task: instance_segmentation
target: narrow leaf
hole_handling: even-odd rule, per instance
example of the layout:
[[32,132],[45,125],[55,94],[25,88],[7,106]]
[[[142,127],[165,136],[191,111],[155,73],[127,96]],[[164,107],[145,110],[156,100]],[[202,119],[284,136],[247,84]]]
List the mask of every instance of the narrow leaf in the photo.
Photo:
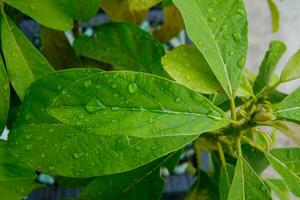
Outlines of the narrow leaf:
[[300,146],[300,125],[297,124],[292,122],[282,121],[277,121],[272,124],[273,128],[274,127],[278,130],[284,134],[289,138],[296,144]]
[[[23,108],[15,126],[9,135],[12,149],[15,155],[19,155],[20,159],[37,170],[64,176],[79,177],[85,177],[124,172],[138,167],[167,154],[181,148],[192,141],[201,133],[216,130],[229,124],[224,112],[214,106],[203,96],[179,84],[153,75],[133,72],[100,72],[96,70],[67,70],[45,76],[34,83],[24,103]],[[42,140],[44,145],[39,145]]]
[[244,158],[240,157],[239,156],[234,176],[230,190],[228,196],[228,200],[234,200],[238,199],[243,200],[249,199],[272,200],[269,189],[268,188],[261,179],[254,171]]
[[9,81],[7,76],[6,71],[2,58],[1,54],[0,56],[0,133],[2,133],[7,121],[9,108],[10,100],[10,88]]
[[220,200],[227,200],[228,198],[228,196],[231,186],[235,171],[235,167],[229,164],[228,164],[224,167],[222,167],[221,171],[219,184]]
[[290,200],[289,193],[289,191],[286,185],[283,180],[277,179],[266,179],[265,181],[270,188],[271,190],[272,191],[278,196],[280,200]]
[[278,9],[276,5],[273,0],[267,0],[269,8],[271,13],[272,21],[272,31],[273,33],[278,31],[280,24],[280,14]]
[[289,60],[287,64],[285,66],[281,74],[280,81],[281,82],[285,82],[293,80],[300,78],[300,50],[298,50]]
[[297,122],[298,123],[300,123],[300,87],[290,94],[281,102],[276,106],[275,111],[275,115],[278,117],[276,118],[284,119]]
[[247,50],[247,22],[246,11],[242,0],[229,0],[217,1],[211,0],[205,1],[193,0],[189,1],[183,0],[173,0],[174,4],[179,8],[184,19],[188,35],[201,52],[225,91],[229,96],[233,97],[239,85],[246,58]]
[[26,91],[29,86],[38,78],[53,71],[52,67],[48,63],[47,61],[41,54],[22,33],[15,24],[13,24],[4,14],[2,17],[1,30],[2,44],[2,48],[7,69],[8,76],[10,80],[13,87],[20,98],[23,99]]
[[202,54],[198,51],[196,47],[187,45],[183,45],[176,48],[168,53],[162,58],[162,62],[164,69],[168,72],[170,76],[178,82],[198,92],[208,94],[217,92],[223,90],[213,73]]
[[300,197],[300,186],[299,188],[300,182],[300,148],[277,148],[279,149],[274,149],[269,153],[266,154],[266,156],[273,168],[281,175],[284,180],[290,191],[298,197]]
[[82,36],[75,40],[74,47],[79,54],[93,59],[105,62],[124,70],[129,70],[146,72],[156,74],[162,76],[167,76],[161,64],[161,58],[164,54],[164,50],[158,41],[157,41],[150,35],[136,26],[128,23],[111,23],[109,24],[104,24],[96,28],[95,36],[91,38],[86,36]]
[[257,94],[270,85],[271,78],[278,62],[286,50],[286,46],[283,42],[279,41],[272,41],[269,46],[269,48],[265,55],[265,56],[260,67],[259,72],[253,85],[253,89],[255,94]]
[[181,30],[184,29],[184,24],[183,19],[178,9],[174,6],[169,6],[164,8],[164,22],[162,26],[157,30],[153,32],[153,36],[159,40],[160,42],[165,43],[169,41],[173,38],[178,35]]
[[110,18],[112,21],[117,22],[131,22],[137,24],[138,24],[142,23],[145,19],[148,12],[147,11],[147,10],[134,11],[130,10],[128,0],[121,0],[123,1],[117,0],[102,0],[101,7]]
[[35,182],[36,175],[34,171],[30,170],[18,165],[18,160],[14,159],[10,153],[9,153],[7,144],[3,141],[0,141],[0,187],[1,199],[19,200],[28,195],[30,191],[36,187]]
[[50,29],[46,27],[42,26],[41,27],[40,32],[41,36],[42,48],[42,52],[43,54],[55,69],[59,69],[81,67],[81,62],[75,51],[70,44],[64,32]]

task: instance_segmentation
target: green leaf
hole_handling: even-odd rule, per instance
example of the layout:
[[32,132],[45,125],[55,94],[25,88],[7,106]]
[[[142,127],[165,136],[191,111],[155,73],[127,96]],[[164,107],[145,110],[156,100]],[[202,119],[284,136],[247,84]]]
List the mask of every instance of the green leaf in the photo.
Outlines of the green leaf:
[[112,21],[117,22],[131,22],[137,24],[138,24],[142,23],[145,19],[148,12],[147,10],[135,11],[130,10],[128,0],[121,0],[123,1],[117,0],[102,0],[101,7],[110,18]]
[[3,141],[0,141],[0,187],[1,199],[19,200],[28,195],[28,193],[36,187],[35,180],[36,176],[34,171],[25,168],[17,164],[18,160],[14,159],[10,153],[9,153],[7,144]]
[[153,33],[153,36],[163,43],[169,42],[169,41],[180,33],[180,31],[184,29],[184,22],[182,17],[178,9],[174,6],[168,6],[163,9],[164,11],[164,22],[162,26],[157,30],[156,29]]
[[141,0],[128,0],[129,5],[130,9],[130,10],[135,11],[146,10],[156,5],[161,2],[163,1],[161,0],[149,0],[145,1]]
[[153,38],[149,34],[133,24],[125,23],[111,23],[109,24],[103,24],[96,28],[94,37],[82,36],[75,40],[74,47],[79,54],[90,58],[108,63],[124,70],[129,70],[147,72],[168,77],[161,64],[161,58],[164,54],[164,50],[160,43]]
[[62,0],[42,0],[44,1],[36,0],[4,0],[5,3],[19,10],[27,15],[31,17],[40,23],[51,28],[60,30],[64,30],[71,29],[73,25],[73,20],[69,13],[67,12],[66,11],[65,5],[60,1]]
[[300,50],[299,50],[289,59],[288,63],[285,66],[281,74],[280,81],[281,82],[286,82],[300,78]]
[[40,77],[53,71],[52,67],[48,63],[47,61],[41,54],[22,33],[15,24],[13,24],[3,13],[1,27],[2,47],[8,75],[9,78],[13,87],[20,98],[23,99],[26,91],[30,84]]
[[277,105],[275,109],[275,113],[276,117],[280,119],[284,119],[297,122],[298,123],[300,123],[300,87],[290,94],[281,102]]
[[297,124],[292,122],[282,121],[277,121],[273,123],[272,126],[284,134],[289,138],[296,144],[300,146],[300,125]]
[[9,81],[7,76],[6,71],[2,58],[1,54],[0,56],[0,133],[2,133],[7,121],[9,108],[10,102],[10,88]]
[[224,167],[222,167],[221,171],[219,184],[220,200],[227,200],[229,192],[231,187],[232,181],[234,176],[235,168],[233,165],[228,164]]
[[242,147],[242,149],[243,155],[245,159],[249,164],[254,171],[258,174],[261,174],[269,165],[269,163],[264,154],[264,153],[258,150],[247,144],[243,144]]
[[192,0],[188,1],[184,0],[173,0],[174,3],[179,9],[184,18],[185,23],[188,35],[201,52],[225,91],[230,97],[233,97],[240,83],[241,77],[245,62],[247,51],[247,20],[246,11],[242,0],[230,0],[216,1],[212,0],[204,1]]
[[288,188],[287,187],[283,180],[277,179],[266,179],[265,181],[270,188],[274,193],[276,193],[280,200],[290,200]]
[[236,93],[238,95],[236,96],[245,97],[250,97],[254,96],[253,89],[252,91],[252,86],[251,84],[244,75],[242,75],[240,84]]
[[228,196],[228,200],[235,200],[240,199],[238,200],[255,199],[263,200],[267,199],[272,200],[269,189],[268,188],[261,179],[254,171],[244,158],[240,157],[239,156],[234,176],[230,190]]
[[208,94],[217,92],[223,89],[222,88],[213,73],[202,54],[198,51],[196,47],[187,45],[182,45],[169,52],[162,58],[162,62],[164,69],[168,72],[170,76],[178,82],[198,92]]
[[160,199],[161,194],[164,186],[164,182],[160,175],[160,166],[173,156],[170,154],[154,161],[146,165],[140,167],[134,170],[123,173],[103,176],[95,178],[84,190],[81,194],[78,200],[88,200],[109,199],[113,199],[117,200],[122,199],[138,200],[140,199],[151,200]]
[[74,178],[58,176],[54,179],[58,182],[59,185],[64,187],[67,188],[83,188],[90,184],[95,178],[96,177],[84,178]]
[[279,30],[280,22],[280,13],[276,5],[273,0],[267,0],[269,8],[271,13],[272,21],[272,31],[273,33],[278,31]]
[[284,180],[290,191],[298,197],[300,197],[300,186],[299,188],[300,182],[300,148],[279,148],[277,149],[273,149],[270,153],[266,153],[266,156],[273,168],[281,175]]
[[286,50],[286,46],[283,42],[279,41],[272,41],[269,46],[269,48],[265,55],[265,56],[260,67],[259,72],[253,85],[253,89],[255,94],[257,94],[263,90],[267,87],[270,86],[271,78],[278,62]]
[[[229,124],[224,112],[214,106],[203,96],[179,84],[150,74],[131,72],[100,72],[96,70],[82,70],[62,71],[45,76],[34,83],[29,92],[17,121],[9,136],[12,150],[15,155],[19,155],[20,159],[35,169],[49,173],[63,176],[80,177],[86,177],[123,172],[136,168],[182,147],[194,140],[199,134],[221,128]],[[92,169],[91,166],[100,166]],[[42,140],[44,145],[39,145]]]

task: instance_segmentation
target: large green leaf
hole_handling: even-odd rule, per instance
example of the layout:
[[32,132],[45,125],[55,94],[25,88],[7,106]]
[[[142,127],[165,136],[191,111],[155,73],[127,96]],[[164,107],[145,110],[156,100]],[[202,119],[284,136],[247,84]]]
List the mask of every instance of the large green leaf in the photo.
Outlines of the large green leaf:
[[285,82],[293,80],[300,78],[300,50],[298,50],[290,59],[288,62],[285,66],[281,74],[280,81],[281,82]]
[[8,76],[10,80],[13,87],[20,98],[23,99],[26,91],[29,86],[38,78],[48,73],[53,71],[52,67],[48,63],[47,61],[41,54],[22,33],[15,24],[13,24],[4,14],[2,17],[1,29],[2,45],[2,49],[5,59]]
[[31,17],[40,23],[46,26],[54,29],[63,30],[71,29],[73,25],[73,18],[82,21],[87,21],[96,14],[100,6],[101,0],[89,0],[88,2],[83,0],[63,0],[65,1],[57,0],[42,0],[44,1],[36,0],[4,0],[4,2]]
[[300,197],[300,186],[299,188],[300,182],[300,148],[277,148],[279,149],[274,149],[269,153],[266,154],[266,156],[273,168],[281,175],[291,192],[297,196]]
[[267,0],[269,8],[271,13],[272,21],[272,30],[273,32],[277,32],[279,28],[280,24],[280,13],[276,5],[273,0]]
[[294,92],[289,95],[280,103],[276,106],[275,110],[275,114],[277,117],[277,118],[290,120],[300,123],[300,87],[294,91]]
[[170,76],[178,82],[189,87],[194,90],[199,92],[208,94],[217,92],[223,90],[213,73],[202,54],[198,51],[196,47],[187,45],[183,45],[176,48],[168,53],[163,57],[162,62],[164,69],[168,72]]
[[192,0],[188,1],[184,0],[174,0],[175,5],[179,8],[184,19],[188,35],[201,52],[225,91],[229,96],[233,96],[239,85],[246,58],[247,50],[247,20],[246,11],[242,0],[224,0],[220,1],[210,0],[203,1],[197,0]]
[[[82,70],[62,71],[45,76],[34,83],[24,103],[23,108],[15,126],[9,135],[12,151],[22,160],[37,170],[64,176],[84,177],[123,172],[138,167],[184,146],[196,138],[199,134],[226,126],[229,122],[222,111],[217,108],[203,96],[179,84],[153,75],[133,72],[100,72],[96,70]],[[39,145],[42,140],[44,145]]]
[[9,81],[7,76],[6,71],[2,58],[1,54],[0,57],[0,132],[1,134],[3,129],[6,124],[8,115],[10,100],[10,88]]
[[113,199],[118,200],[122,199],[139,200],[141,199],[146,200],[159,200],[164,186],[164,182],[160,175],[160,166],[173,156],[170,154],[154,161],[146,165],[140,167],[134,170],[123,173],[110,175],[101,176],[94,179],[84,190],[81,194],[78,200],[88,200],[109,199]]
[[36,176],[34,171],[25,168],[17,164],[18,161],[12,157],[13,156],[9,153],[7,144],[3,141],[0,141],[0,187],[1,199],[8,200],[19,200],[28,195],[28,193],[36,187],[35,180]]
[[42,49],[41,49],[43,54],[51,64],[54,68],[59,69],[81,67],[81,62],[75,51],[72,47],[67,38],[64,32],[50,29],[46,27],[42,26],[41,25],[40,33],[41,35]]
[[269,189],[268,188],[261,179],[254,171],[251,167],[247,162],[246,160],[239,156],[234,176],[230,190],[228,196],[228,200],[238,200],[236,199],[242,200],[251,199],[268,200],[272,200]]
[[279,60],[282,56],[286,50],[286,46],[283,42],[279,41],[272,41],[269,46],[269,48],[265,55],[265,56],[260,67],[259,74],[258,74],[254,83],[253,86],[254,93],[256,94],[260,92],[267,87],[270,86],[271,78],[273,74],[277,64]]
[[112,23],[108,24],[104,24],[96,28],[96,32],[94,37],[82,36],[75,40],[74,47],[79,54],[90,58],[111,64],[121,69],[147,72],[163,76],[167,76],[166,72],[163,69],[161,63],[161,58],[164,54],[164,50],[160,43],[153,38],[149,34],[133,24],[125,23]]
[[286,185],[283,180],[279,179],[266,179],[265,181],[270,188],[272,192],[273,191],[278,196],[280,200],[290,200],[289,193],[289,191]]

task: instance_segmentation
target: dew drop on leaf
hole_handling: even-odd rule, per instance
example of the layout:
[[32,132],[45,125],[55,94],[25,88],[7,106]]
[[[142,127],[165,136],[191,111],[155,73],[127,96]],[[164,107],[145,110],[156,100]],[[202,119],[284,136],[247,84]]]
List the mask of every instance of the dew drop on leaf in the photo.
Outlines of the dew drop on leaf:
[[89,87],[90,87],[92,83],[91,80],[88,80],[84,82],[84,87],[88,88]]
[[138,88],[136,84],[135,83],[131,83],[128,85],[128,89],[130,93],[135,93],[136,92]]
[[242,37],[241,38],[241,34],[239,33],[233,33],[232,35],[235,42],[240,42]]
[[129,147],[129,138],[126,136],[120,136],[117,140],[115,144],[115,149],[119,150],[123,150]]
[[105,104],[104,106],[98,99],[94,98],[92,98],[92,100],[86,104],[86,107],[85,107],[88,112],[92,114],[93,114],[99,111],[100,110],[105,108]]

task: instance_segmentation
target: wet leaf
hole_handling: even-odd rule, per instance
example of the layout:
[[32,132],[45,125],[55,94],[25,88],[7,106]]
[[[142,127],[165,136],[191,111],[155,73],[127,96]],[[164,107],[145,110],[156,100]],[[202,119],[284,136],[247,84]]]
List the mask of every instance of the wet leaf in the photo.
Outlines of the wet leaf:
[[229,192],[231,187],[232,181],[234,176],[235,168],[233,165],[228,164],[224,167],[222,167],[221,171],[219,184],[220,200],[227,200]]
[[289,60],[287,64],[285,66],[281,74],[280,81],[281,82],[285,82],[293,80],[300,78],[300,50],[298,50]]
[[94,37],[82,36],[75,40],[74,47],[79,54],[84,56],[90,58],[108,63],[123,70],[129,70],[145,72],[156,74],[162,76],[168,77],[161,64],[161,58],[164,54],[164,48],[149,34],[133,24],[123,23],[111,23],[109,24],[103,24],[96,28],[96,32]]
[[[136,168],[182,147],[194,140],[199,134],[226,126],[229,122],[224,113],[213,105],[203,96],[181,85],[150,74],[131,72],[100,72],[96,70],[67,70],[45,76],[37,81],[30,89],[17,122],[9,135],[11,143],[11,148],[15,155],[19,155],[20,159],[35,169],[56,175],[76,177],[85,177],[124,172]],[[43,140],[43,145],[39,144]]]
[[6,69],[3,62],[2,56],[0,54],[0,133],[2,133],[7,121],[9,108],[10,100],[10,88],[9,81],[7,75]]
[[261,179],[255,172],[247,162],[244,158],[240,157],[239,156],[234,176],[232,183],[228,196],[228,200],[238,200],[255,199],[266,200],[264,199],[272,200],[272,198],[270,192],[268,188]]
[[278,130],[284,134],[289,138],[296,144],[300,146],[300,125],[297,124],[292,122],[284,121],[277,121],[272,124],[273,128],[274,127]]
[[216,1],[212,0],[204,1],[190,0],[192,1],[180,0],[173,0],[174,4],[179,8],[184,19],[187,32],[190,38],[201,52],[228,96],[233,97],[240,83],[241,77],[245,62],[248,47],[247,36],[247,22],[246,11],[242,0],[230,0]]
[[289,191],[286,185],[283,180],[279,179],[266,179],[265,181],[270,188],[271,190],[272,191],[278,196],[280,200],[290,200],[289,193]]
[[266,153],[266,156],[272,166],[281,176],[291,192],[298,197],[300,197],[300,186],[299,188],[300,182],[300,148],[280,148],[276,149],[273,149],[270,153]]
[[31,84],[33,82],[40,77],[53,71],[53,69],[46,60],[41,54],[22,33],[15,24],[12,23],[7,17],[3,15],[2,17],[1,30],[2,44],[2,48],[6,65],[8,76],[14,89],[20,98],[23,99],[25,95],[27,89]]

